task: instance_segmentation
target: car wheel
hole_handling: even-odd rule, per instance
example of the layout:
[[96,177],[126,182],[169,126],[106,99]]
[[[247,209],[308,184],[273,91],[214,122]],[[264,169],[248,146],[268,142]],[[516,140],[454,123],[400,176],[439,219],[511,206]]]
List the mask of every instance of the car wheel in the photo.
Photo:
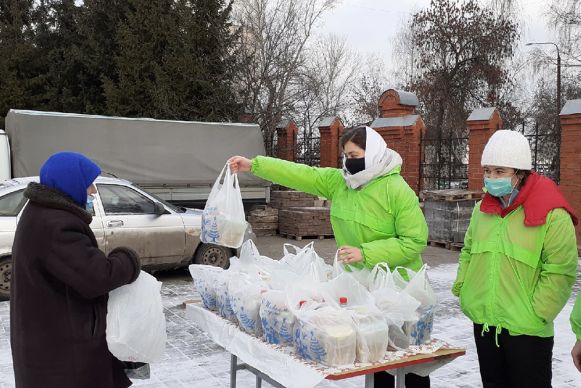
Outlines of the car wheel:
[[230,257],[234,255],[231,249],[224,247],[211,244],[201,244],[197,250],[194,256],[194,264],[199,264],[210,265],[220,267],[226,269],[230,266]]
[[10,286],[12,271],[12,260],[10,256],[0,259],[0,299],[9,299],[10,295]]

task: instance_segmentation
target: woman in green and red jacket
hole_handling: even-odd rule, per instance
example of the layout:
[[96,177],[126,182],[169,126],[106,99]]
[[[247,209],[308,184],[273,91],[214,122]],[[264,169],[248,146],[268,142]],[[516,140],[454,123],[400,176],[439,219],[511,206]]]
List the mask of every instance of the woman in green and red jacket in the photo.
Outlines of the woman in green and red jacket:
[[457,276],[452,292],[460,298],[461,309],[474,323],[474,333],[482,379],[484,387],[551,387],[552,371],[551,367],[554,329],[553,321],[568,300],[576,276],[577,264],[577,246],[574,225],[578,221],[573,211],[553,181],[531,171],[531,153],[527,139],[519,132],[500,130],[493,135],[485,147],[481,162],[484,169],[484,183],[488,193],[475,207],[460,256]]
[[[344,153],[344,169],[330,168],[317,168],[273,158],[258,156],[252,160],[239,156],[232,157],[229,162],[233,172],[250,172],[259,177],[301,191],[331,199],[331,222],[342,262],[359,268],[363,267],[372,268],[379,262],[385,262],[392,268],[403,266],[416,271],[422,267],[421,253],[427,245],[428,229],[416,195],[400,175],[402,160],[398,153],[388,148],[382,137],[370,127],[357,127],[345,132],[340,142]],[[409,373],[406,377],[406,388],[425,388],[430,386],[430,379]],[[394,387],[394,380],[392,376],[384,372],[375,374],[375,386],[385,388]]]

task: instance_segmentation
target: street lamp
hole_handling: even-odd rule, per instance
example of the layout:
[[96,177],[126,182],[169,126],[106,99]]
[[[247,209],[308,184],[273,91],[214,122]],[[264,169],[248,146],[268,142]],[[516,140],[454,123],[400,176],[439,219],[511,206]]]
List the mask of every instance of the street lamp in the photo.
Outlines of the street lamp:
[[557,54],[557,116],[559,115],[561,108],[561,62],[560,51],[558,45],[552,42],[530,42],[525,44],[526,46],[537,45],[552,45],[556,48]]

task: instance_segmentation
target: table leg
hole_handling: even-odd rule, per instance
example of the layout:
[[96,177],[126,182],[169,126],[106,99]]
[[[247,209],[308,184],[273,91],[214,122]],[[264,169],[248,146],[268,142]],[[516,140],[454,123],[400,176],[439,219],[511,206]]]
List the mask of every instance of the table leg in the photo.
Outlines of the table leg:
[[374,373],[370,373],[365,375],[365,388],[374,388]]
[[405,388],[405,371],[402,369],[396,369],[396,377],[395,375],[396,385],[395,383],[396,388]]
[[262,378],[260,376],[256,375],[256,388],[261,388],[262,380]]
[[233,354],[231,354],[230,373],[230,388],[236,388],[237,366],[237,356]]

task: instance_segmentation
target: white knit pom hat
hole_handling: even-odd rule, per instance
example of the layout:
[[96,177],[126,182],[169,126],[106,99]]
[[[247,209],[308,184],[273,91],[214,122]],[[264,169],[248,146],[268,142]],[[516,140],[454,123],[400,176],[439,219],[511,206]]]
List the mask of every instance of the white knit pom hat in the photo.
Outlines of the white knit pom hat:
[[481,160],[481,166],[491,166],[508,167],[520,170],[532,170],[532,163],[531,152],[529,143],[525,136],[519,132],[510,130],[498,130],[491,136],[484,149]]

